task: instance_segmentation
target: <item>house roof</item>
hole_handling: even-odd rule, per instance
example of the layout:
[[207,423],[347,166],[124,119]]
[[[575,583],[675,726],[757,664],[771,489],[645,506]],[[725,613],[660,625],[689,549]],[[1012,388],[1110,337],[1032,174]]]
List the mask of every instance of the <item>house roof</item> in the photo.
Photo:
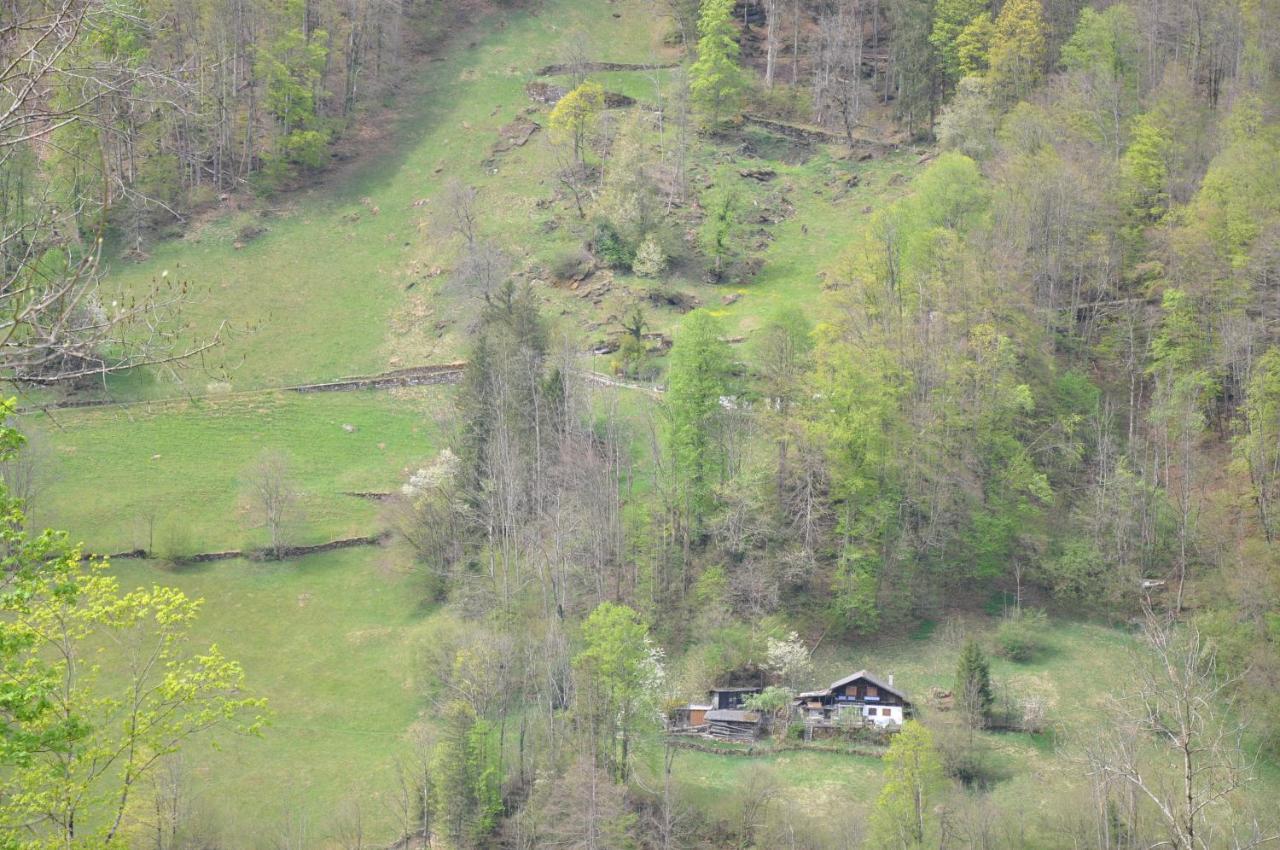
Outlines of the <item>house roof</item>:
[[759,720],[759,713],[752,711],[722,709],[718,710],[707,711],[706,720],[711,721],[757,723]]
[[905,701],[908,701],[907,695],[901,691],[871,675],[864,669],[832,683],[827,690],[833,691],[850,683],[859,679],[864,679],[881,690],[890,692],[901,698]]
[[710,693],[732,693],[745,692],[754,693],[763,690],[759,687],[751,686],[734,686],[730,687],[714,687],[710,689]]

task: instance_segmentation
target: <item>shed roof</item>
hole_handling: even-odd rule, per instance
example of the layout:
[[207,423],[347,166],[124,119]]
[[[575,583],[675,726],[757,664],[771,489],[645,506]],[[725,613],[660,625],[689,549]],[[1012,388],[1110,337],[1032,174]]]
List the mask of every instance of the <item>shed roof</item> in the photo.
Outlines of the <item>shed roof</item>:
[[761,691],[763,688],[756,686],[731,686],[727,687],[714,687],[710,689],[710,693],[733,693],[746,692],[753,693]]
[[711,721],[728,722],[755,723],[759,723],[759,713],[752,711],[748,711],[724,709],[708,711],[706,715],[706,720]]

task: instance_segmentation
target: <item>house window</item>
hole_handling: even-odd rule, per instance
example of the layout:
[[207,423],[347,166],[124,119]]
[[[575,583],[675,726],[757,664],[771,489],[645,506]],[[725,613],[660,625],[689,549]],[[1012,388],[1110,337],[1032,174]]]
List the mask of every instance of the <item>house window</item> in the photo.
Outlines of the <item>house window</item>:
[[867,696],[870,698],[874,698],[878,697],[878,689],[874,686],[867,686]]

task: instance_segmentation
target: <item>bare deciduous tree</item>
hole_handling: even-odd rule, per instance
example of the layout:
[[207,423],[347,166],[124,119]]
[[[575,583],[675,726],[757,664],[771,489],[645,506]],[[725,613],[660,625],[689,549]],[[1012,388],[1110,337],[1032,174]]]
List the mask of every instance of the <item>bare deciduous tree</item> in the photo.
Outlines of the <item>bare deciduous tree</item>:
[[268,532],[271,552],[276,559],[281,558],[286,547],[288,531],[293,519],[298,494],[291,479],[289,457],[281,452],[267,449],[258,458],[248,475],[248,486],[256,507]]
[[[1223,844],[1231,829],[1231,802],[1253,777],[1254,758],[1247,754],[1244,741],[1245,723],[1236,715],[1233,691],[1235,680],[1220,673],[1214,651],[1193,626],[1180,626],[1149,614],[1144,631],[1145,655],[1135,660],[1131,688],[1114,701],[1112,732],[1093,741],[1086,750],[1092,775],[1104,782],[1125,785],[1154,807],[1166,838],[1157,845],[1182,850],[1203,850]],[[1237,848],[1255,847],[1280,838],[1259,833]]]

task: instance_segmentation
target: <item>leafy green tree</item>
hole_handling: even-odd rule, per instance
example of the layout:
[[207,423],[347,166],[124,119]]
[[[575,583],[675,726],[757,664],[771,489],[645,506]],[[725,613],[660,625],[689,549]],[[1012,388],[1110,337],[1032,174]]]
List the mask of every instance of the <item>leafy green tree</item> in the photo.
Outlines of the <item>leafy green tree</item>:
[[636,611],[624,605],[604,601],[581,624],[582,648],[573,659],[577,699],[576,713],[586,725],[598,765],[609,770],[617,781],[625,781],[628,774],[634,737],[642,731],[656,724],[663,673],[661,651],[650,641],[648,624]]
[[727,458],[723,441],[723,419],[725,412],[720,400],[729,394],[732,360],[721,323],[706,310],[696,310],[686,317],[677,335],[671,352],[666,394],[667,436],[680,536],[687,546],[701,534],[704,521],[714,505],[714,489],[725,478]]
[[702,250],[713,260],[712,279],[719,281],[739,255],[739,196],[735,187],[723,185],[716,188],[703,199],[705,214],[698,236]]
[[596,126],[604,106],[604,88],[594,81],[586,81],[565,95],[557,102],[548,119],[550,130],[557,136],[572,141],[574,162],[582,163],[583,150],[590,135]]
[[995,25],[989,12],[985,11],[978,15],[958,34],[954,51],[960,73],[964,76],[983,75],[989,70],[991,46],[995,33]]
[[291,0],[285,4],[285,16],[297,24],[283,30],[276,38],[258,51],[254,68],[265,83],[265,104],[268,111],[276,120],[281,132],[274,155],[267,162],[266,171],[269,179],[279,180],[288,176],[295,165],[313,168],[322,166],[327,146],[327,138],[318,125],[317,97],[328,57],[328,34],[322,30],[307,31],[303,21],[306,11],[298,0]]
[[795,693],[788,687],[768,686],[759,693],[751,695],[743,702],[743,707],[749,710],[759,712],[776,732],[785,733],[787,720],[795,699]]
[[1047,46],[1047,29],[1041,0],[1006,0],[995,22],[990,52],[990,76],[1001,99],[1010,102],[1027,96],[1042,77],[1045,69]]
[[885,783],[877,799],[871,820],[871,834],[873,846],[906,850],[935,846],[937,829],[936,800],[945,787],[945,777],[929,729],[917,721],[912,720],[907,722],[893,740],[884,758]]
[[1159,116],[1149,113],[1137,117],[1131,131],[1131,140],[1122,160],[1123,172],[1128,182],[1132,200],[1132,207],[1142,222],[1158,221],[1167,212],[1169,201],[1167,188],[1169,176],[1168,157],[1172,145],[1167,129],[1162,125]]
[[953,691],[957,706],[964,713],[966,721],[972,726],[979,727],[985,724],[990,714],[994,701],[989,664],[985,655],[976,640],[970,639],[965,642],[957,663],[955,683]]
[[934,8],[932,29],[929,36],[929,42],[938,53],[940,66],[948,81],[953,84],[970,71],[966,71],[959,55],[961,35],[977,17],[988,10],[987,0],[938,0]]
[[738,61],[740,50],[733,18],[733,0],[703,0],[698,26],[699,36],[696,60],[690,68],[690,95],[694,104],[702,110],[710,126],[718,126],[722,119],[735,112],[747,87],[746,79]]
[[[243,670],[214,645],[203,651],[192,650],[190,637],[201,603],[172,588],[156,587],[123,592],[105,563],[82,562],[80,550],[68,546],[64,536],[51,530],[34,537],[27,532],[21,506],[0,484],[0,536],[6,553],[4,577],[0,585],[0,845],[29,847],[120,846],[145,783],[164,760],[207,732],[226,728],[254,734],[259,728],[264,702],[245,693]],[[0,458],[11,458],[23,441],[13,429],[0,426]],[[98,651],[106,644],[114,649],[106,659]]]

